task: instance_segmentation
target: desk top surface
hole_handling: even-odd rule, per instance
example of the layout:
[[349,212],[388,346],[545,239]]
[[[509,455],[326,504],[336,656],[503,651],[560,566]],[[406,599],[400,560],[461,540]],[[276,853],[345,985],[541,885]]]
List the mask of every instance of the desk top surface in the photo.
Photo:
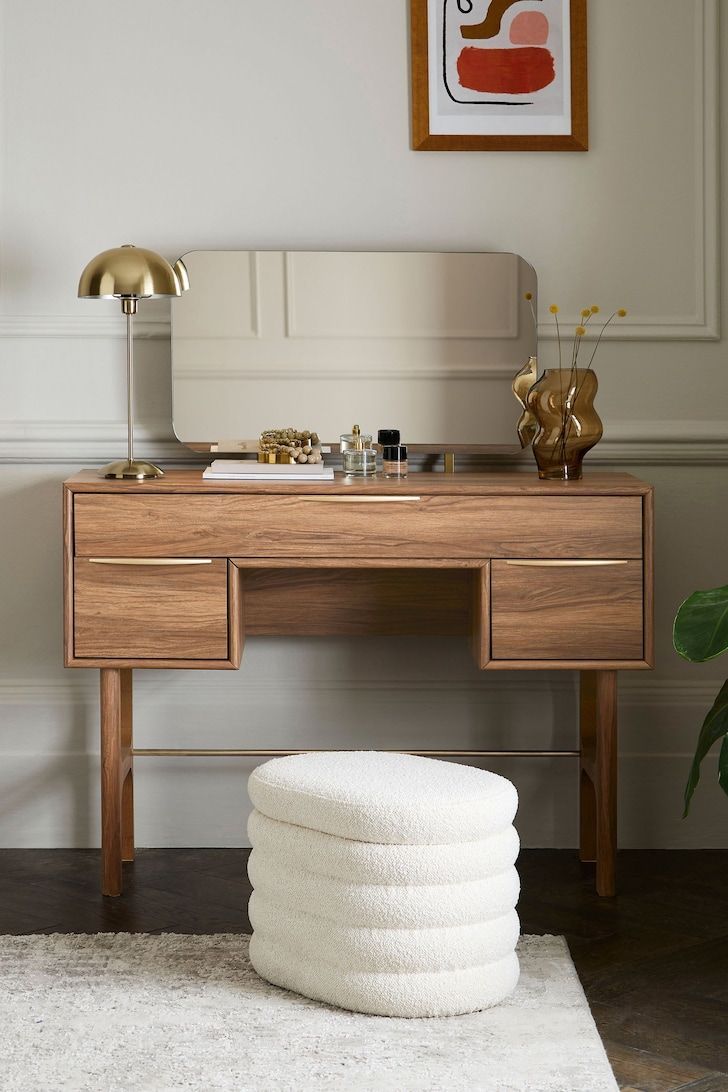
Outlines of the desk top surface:
[[406,479],[388,479],[379,474],[373,478],[352,478],[337,472],[333,481],[318,482],[304,481],[240,481],[203,479],[201,469],[175,469],[166,471],[163,478],[143,482],[106,480],[95,470],[83,470],[66,480],[64,484],[70,491],[82,493],[129,494],[255,494],[292,495],[300,493],[367,495],[375,494],[464,496],[513,495],[565,496],[570,495],[644,495],[650,493],[653,487],[630,474],[587,472],[582,480],[574,482],[540,481],[534,471],[528,472],[506,470],[475,473],[412,472]]

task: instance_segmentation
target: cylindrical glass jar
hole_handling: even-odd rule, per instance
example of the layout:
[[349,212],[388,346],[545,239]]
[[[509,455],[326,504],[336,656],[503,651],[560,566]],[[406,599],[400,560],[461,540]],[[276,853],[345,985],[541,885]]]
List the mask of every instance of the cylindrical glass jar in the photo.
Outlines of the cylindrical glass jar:
[[372,447],[362,447],[358,448],[348,448],[343,451],[343,464],[344,472],[349,475],[360,476],[375,475],[377,470],[376,457],[376,450]]
[[390,478],[398,478],[407,477],[408,471],[407,446],[403,445],[391,445],[383,447],[383,468],[385,477]]

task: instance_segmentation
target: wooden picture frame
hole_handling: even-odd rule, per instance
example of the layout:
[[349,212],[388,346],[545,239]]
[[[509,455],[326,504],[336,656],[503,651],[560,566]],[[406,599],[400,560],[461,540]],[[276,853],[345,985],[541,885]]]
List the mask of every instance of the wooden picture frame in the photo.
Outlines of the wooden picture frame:
[[[530,11],[516,0],[410,0],[412,107],[412,148],[427,151],[588,151],[587,0],[530,0]],[[459,86],[455,92],[450,87],[456,80]],[[528,92],[512,89],[529,86]],[[515,13],[509,10],[518,3]]]

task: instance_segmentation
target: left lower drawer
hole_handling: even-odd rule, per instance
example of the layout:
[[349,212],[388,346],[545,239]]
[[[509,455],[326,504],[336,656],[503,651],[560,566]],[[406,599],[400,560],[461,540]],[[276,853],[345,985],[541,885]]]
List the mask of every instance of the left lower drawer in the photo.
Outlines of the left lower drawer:
[[76,658],[122,658],[152,660],[225,660],[228,656],[228,602],[227,561],[223,559],[190,559],[192,563],[184,564],[185,559],[114,559],[76,558],[74,562],[74,654]]

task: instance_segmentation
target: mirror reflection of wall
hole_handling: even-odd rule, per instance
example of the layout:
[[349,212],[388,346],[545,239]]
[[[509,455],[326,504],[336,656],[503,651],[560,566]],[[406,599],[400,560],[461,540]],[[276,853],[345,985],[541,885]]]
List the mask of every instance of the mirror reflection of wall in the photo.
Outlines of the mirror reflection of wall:
[[526,292],[536,295],[536,274],[518,255],[486,253],[199,251],[185,254],[191,289],[173,303],[172,336],[174,428],[181,442],[234,451],[241,441],[256,440],[263,429],[286,426],[314,428],[325,442],[333,442],[356,421],[368,433],[387,426],[397,426],[410,444],[518,445],[515,427],[519,414],[510,386],[513,376],[536,350],[536,334]]

